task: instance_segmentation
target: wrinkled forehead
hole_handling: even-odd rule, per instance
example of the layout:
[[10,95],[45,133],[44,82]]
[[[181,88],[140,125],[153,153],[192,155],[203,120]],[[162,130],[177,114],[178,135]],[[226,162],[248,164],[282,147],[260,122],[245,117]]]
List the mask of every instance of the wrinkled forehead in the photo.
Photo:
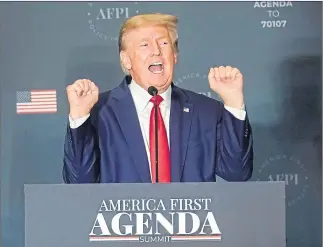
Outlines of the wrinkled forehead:
[[170,39],[170,35],[168,30],[167,28],[163,26],[153,25],[145,25],[147,26],[143,26],[132,29],[126,32],[124,36],[124,40],[126,44],[129,42],[139,42],[145,40],[153,40],[166,39]]

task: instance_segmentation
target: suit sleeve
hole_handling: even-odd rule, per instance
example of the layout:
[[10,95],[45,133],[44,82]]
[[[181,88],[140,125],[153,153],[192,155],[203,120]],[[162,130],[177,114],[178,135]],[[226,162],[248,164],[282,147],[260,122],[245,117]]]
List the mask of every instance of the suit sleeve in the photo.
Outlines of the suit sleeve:
[[77,128],[71,128],[68,124],[65,138],[64,151],[63,179],[65,183],[73,184],[82,183],[99,183],[100,155],[98,143],[98,136],[95,129],[93,123],[92,125],[93,116],[90,116],[82,125]]
[[253,170],[253,143],[251,126],[247,114],[244,120],[240,120],[227,110],[223,109],[221,118],[217,124],[217,156],[216,175],[217,175],[228,181],[246,181],[251,178]]

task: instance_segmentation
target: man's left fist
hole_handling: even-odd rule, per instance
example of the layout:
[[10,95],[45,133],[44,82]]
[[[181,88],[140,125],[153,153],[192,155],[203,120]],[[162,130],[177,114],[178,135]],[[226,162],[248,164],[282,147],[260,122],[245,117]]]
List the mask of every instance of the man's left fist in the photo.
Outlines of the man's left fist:
[[208,77],[210,88],[221,97],[225,105],[235,108],[240,109],[244,106],[243,89],[243,76],[239,70],[230,66],[221,66],[219,67],[215,67],[210,69]]

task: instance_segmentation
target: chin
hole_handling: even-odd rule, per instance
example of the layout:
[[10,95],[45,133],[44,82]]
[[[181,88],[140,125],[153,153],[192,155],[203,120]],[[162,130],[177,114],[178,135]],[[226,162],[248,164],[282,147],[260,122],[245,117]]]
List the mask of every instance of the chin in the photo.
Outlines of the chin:
[[167,83],[159,84],[160,85],[155,85],[155,86],[157,89],[159,93],[160,94],[167,90],[171,83],[165,82]]
[[163,76],[154,76],[154,77],[150,79],[150,85],[154,86],[158,89],[160,89],[165,88],[165,89],[172,83],[169,81],[169,77]]

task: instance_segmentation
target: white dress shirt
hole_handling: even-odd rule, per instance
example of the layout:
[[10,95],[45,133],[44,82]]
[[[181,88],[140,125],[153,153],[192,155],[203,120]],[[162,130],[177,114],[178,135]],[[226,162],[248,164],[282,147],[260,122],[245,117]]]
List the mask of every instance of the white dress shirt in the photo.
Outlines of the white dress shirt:
[[[134,81],[132,81],[129,86],[130,91],[132,95],[137,113],[139,120],[142,133],[145,144],[149,166],[150,167],[149,137],[150,115],[151,111],[153,107],[153,103],[149,102],[152,97],[148,92],[141,87]],[[164,99],[160,104],[160,109],[166,129],[168,140],[168,144],[170,139],[169,136],[169,121],[170,117],[171,95],[171,86],[163,93],[159,95]],[[235,117],[244,121],[246,113],[244,109],[236,109],[228,106],[224,106],[228,111],[232,113]],[[72,119],[69,115],[70,128],[77,128],[83,124],[87,119],[91,115],[90,114],[78,119]]]

